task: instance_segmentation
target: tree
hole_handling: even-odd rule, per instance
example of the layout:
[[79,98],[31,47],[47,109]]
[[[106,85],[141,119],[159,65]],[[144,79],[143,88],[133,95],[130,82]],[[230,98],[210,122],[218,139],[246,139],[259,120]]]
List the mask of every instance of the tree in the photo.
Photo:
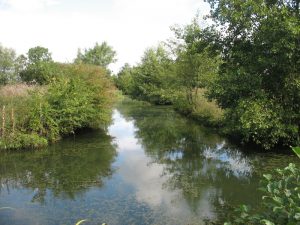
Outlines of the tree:
[[178,86],[185,91],[187,101],[192,107],[195,106],[195,102],[198,97],[198,90],[200,89],[207,88],[215,77],[218,71],[220,60],[219,52],[212,48],[211,40],[207,40],[212,34],[209,29],[201,29],[197,17],[191,23],[183,28],[173,28],[173,30],[177,39],[177,43],[182,43],[177,45],[177,58],[176,58]]
[[35,64],[41,62],[53,62],[51,54],[48,49],[40,46],[38,46],[30,49],[29,49],[27,54],[28,56],[28,63],[31,64]]
[[79,64],[83,63],[84,64],[89,64],[101,66],[105,68],[107,68],[109,64],[116,62],[116,53],[111,46],[109,46],[106,42],[102,42],[100,46],[97,42],[93,48],[87,49],[84,50],[83,54],[79,48],[78,52],[76,60],[75,58],[75,63]]
[[134,69],[135,68],[131,67],[127,62],[121,69],[119,73],[118,72],[117,77],[115,80],[116,86],[125,94],[131,94],[133,90],[133,82],[132,75],[134,71]]
[[6,48],[1,45],[0,46],[0,85],[3,84],[7,84],[7,83],[12,81],[15,80],[16,76],[15,69],[15,64],[16,54],[14,50],[10,48]]
[[[219,74],[214,85],[211,89],[211,97],[216,98],[223,108],[228,109],[227,118],[231,133],[236,133],[243,136],[244,140],[249,140],[261,145],[265,148],[270,148],[279,143],[290,144],[295,144],[299,141],[300,125],[300,88],[299,84],[300,78],[300,29],[299,0],[283,1],[260,0],[256,1],[249,0],[245,1],[239,0],[208,0],[212,8],[212,16],[219,30],[223,30],[219,34],[219,45],[223,46],[222,50],[223,62],[220,68]],[[269,112],[276,112],[270,116]],[[259,119],[263,115],[264,119]]]
[[164,46],[160,45],[156,48],[150,48],[145,51],[139,66],[137,66],[135,71],[133,74],[134,90],[132,94],[134,97],[152,102],[158,104],[171,104],[170,94],[170,90],[172,85],[172,77],[174,74],[174,70],[173,61],[167,51],[162,47]]
[[59,70],[58,69],[57,64],[54,63],[52,59],[51,54],[48,49],[43,47],[38,46],[28,50],[27,57],[26,61],[24,57],[18,59],[21,63],[21,67],[23,67],[24,64],[22,64],[25,60],[25,68],[20,72],[20,76],[23,81],[28,82],[36,82],[40,84],[48,84],[51,80],[51,79],[59,74]]

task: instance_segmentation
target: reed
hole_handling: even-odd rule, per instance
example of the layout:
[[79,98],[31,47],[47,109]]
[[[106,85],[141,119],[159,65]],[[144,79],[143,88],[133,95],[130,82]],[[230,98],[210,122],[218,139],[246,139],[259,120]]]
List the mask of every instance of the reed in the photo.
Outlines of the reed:
[[6,85],[0,88],[0,96],[4,98],[10,98],[23,96],[27,96],[30,91],[34,90],[39,87],[36,85],[29,85],[24,83],[20,83],[18,84],[14,84]]
[[5,107],[7,106],[3,105],[2,110],[2,121],[1,136],[4,137],[5,137]]

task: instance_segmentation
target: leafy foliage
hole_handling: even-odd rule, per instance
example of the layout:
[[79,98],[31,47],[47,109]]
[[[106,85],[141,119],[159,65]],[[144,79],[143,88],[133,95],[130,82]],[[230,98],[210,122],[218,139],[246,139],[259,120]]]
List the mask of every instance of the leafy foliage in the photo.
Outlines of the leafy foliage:
[[300,147],[292,147],[292,149],[296,155],[300,158]]
[[110,120],[111,112],[111,104],[114,98],[114,90],[110,79],[106,73],[106,70],[95,66],[81,65],[60,65],[61,76],[52,80],[50,84],[46,87],[40,87],[21,97],[19,102],[20,96],[8,96],[2,101],[0,105],[6,106],[3,112],[5,126],[1,128],[0,145],[0,149],[14,149],[32,147],[36,148],[47,145],[47,143],[55,141],[64,135],[75,133],[78,129],[86,127],[96,128],[105,127]]
[[299,1],[271,1],[261,0],[257,1],[223,0],[208,0],[212,8],[211,15],[220,31],[217,41],[218,46],[222,46],[222,63],[217,77],[210,90],[210,96],[216,99],[223,108],[228,109],[227,116],[230,120],[228,134],[237,133],[246,141],[250,140],[266,148],[270,148],[280,143],[286,145],[299,143],[300,100],[299,96],[300,90],[297,84],[300,76],[299,66],[300,54],[299,40],[300,32]]
[[20,59],[24,65],[24,69],[20,71],[20,76],[23,81],[28,82],[32,82],[40,84],[49,84],[54,77],[57,77],[60,72],[60,69],[58,64],[53,62],[51,55],[51,54],[48,49],[43,47],[38,46],[28,50],[27,57],[23,58],[24,59],[20,58]]
[[[259,209],[260,213],[256,213],[252,212],[248,206],[243,205],[235,211],[237,212],[232,221],[232,224],[264,224],[268,225],[281,224],[298,224],[300,221],[300,191],[299,187],[300,181],[300,170],[296,165],[291,163],[289,166],[283,169],[277,169],[275,175],[265,174],[263,182],[261,182],[265,185],[261,189],[265,194],[262,199],[263,199],[263,209]],[[230,223],[224,223],[229,225]]]
[[[125,76],[117,78],[118,87],[128,94],[135,98],[161,104],[174,104],[178,110],[201,121],[217,121],[209,124],[221,124],[225,127],[224,132],[230,136],[239,138],[243,142],[252,142],[268,150],[279,145],[297,145],[300,140],[300,72],[299,68],[300,60],[300,31],[299,0],[286,1],[248,0],[206,0],[211,6],[211,15],[208,17],[214,21],[213,25],[201,28],[196,18],[188,25],[182,28],[178,27],[173,28],[175,38],[167,42],[168,50],[163,54],[157,49],[146,51],[139,65],[135,67]],[[225,116],[216,116],[218,111],[225,112]],[[159,60],[163,56],[166,60]]]
[[1,45],[0,46],[0,85],[6,84],[10,82],[15,80],[16,78],[15,64],[16,54],[14,50],[9,48],[6,48]]
[[104,68],[107,68],[109,64],[114,63],[116,60],[116,53],[111,46],[109,46],[106,42],[102,42],[100,46],[97,42],[94,47],[90,49],[85,49],[83,54],[79,48],[78,52],[76,60],[75,58],[75,63],[79,64],[83,63],[84,64],[89,64],[96,65],[100,66]]
[[115,78],[115,80],[114,80],[117,87],[122,90],[123,94],[128,95],[129,95],[134,92],[133,91],[134,86],[133,79],[133,73],[134,69],[128,64],[125,64]]
[[[140,64],[134,67],[124,66],[115,80],[117,87],[122,90],[124,94],[127,94],[134,98],[150,102],[156,104],[173,104],[176,109],[181,112],[198,120],[205,121],[208,125],[220,126],[223,115],[222,110],[216,105],[215,101],[211,101],[207,99],[207,88],[215,78],[220,60],[217,52],[213,50],[207,40],[208,30],[201,30],[199,24],[194,20],[191,24],[181,28],[178,27],[173,29],[175,34],[175,40],[167,42],[165,45],[161,44],[155,48],[150,48],[145,51]],[[165,48],[166,44],[169,48]]]

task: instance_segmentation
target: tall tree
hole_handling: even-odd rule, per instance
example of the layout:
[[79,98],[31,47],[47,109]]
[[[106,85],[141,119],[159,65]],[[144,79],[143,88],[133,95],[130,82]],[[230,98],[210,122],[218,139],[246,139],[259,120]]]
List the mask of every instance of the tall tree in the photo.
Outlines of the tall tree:
[[170,98],[168,90],[171,87],[173,71],[173,61],[170,57],[168,53],[161,44],[156,48],[151,48],[146,50],[142,58],[141,62],[133,74],[133,80],[135,87],[133,93],[135,97],[155,103],[160,104],[166,104],[170,103]]
[[109,64],[116,62],[116,53],[111,46],[110,46],[105,42],[103,42],[99,45],[97,42],[94,47],[89,49],[85,49],[83,54],[79,48],[78,52],[76,60],[75,58],[75,63],[79,63],[90,64],[101,66],[105,68],[107,68]]
[[14,80],[16,75],[15,70],[15,64],[16,54],[14,50],[10,48],[6,48],[1,45],[0,46],[0,84],[6,84],[11,81]]
[[173,30],[177,39],[176,53],[177,78],[179,87],[186,92],[186,97],[188,102],[191,106],[195,105],[195,101],[197,97],[199,88],[207,88],[216,76],[220,62],[219,52],[213,48],[211,37],[215,34],[208,29],[201,29],[197,16],[192,22],[192,23],[182,28],[178,27],[173,28]]
[[266,148],[270,148],[280,142],[288,144],[299,142],[300,125],[300,31],[299,0],[256,0],[208,0],[212,8],[211,14],[220,30],[220,43],[223,47],[222,55],[223,61],[217,81],[211,90],[212,96],[216,98],[222,107],[229,109],[227,118],[231,125],[232,131],[241,134],[246,140],[250,139]]
[[27,54],[28,56],[28,63],[30,64],[34,64],[40,62],[53,62],[51,54],[48,49],[40,46],[36,46],[38,47],[31,48],[29,49]]
[[58,69],[56,65],[53,61],[51,55],[51,54],[48,49],[40,46],[36,46],[38,47],[30,48],[27,53],[27,58],[23,58],[25,57],[23,55],[19,60],[21,68],[24,67],[22,63],[24,63],[25,60],[25,69],[24,69],[20,72],[20,76],[23,81],[28,82],[36,82],[40,84],[46,84],[50,82],[52,78],[58,74],[60,72],[56,69]]

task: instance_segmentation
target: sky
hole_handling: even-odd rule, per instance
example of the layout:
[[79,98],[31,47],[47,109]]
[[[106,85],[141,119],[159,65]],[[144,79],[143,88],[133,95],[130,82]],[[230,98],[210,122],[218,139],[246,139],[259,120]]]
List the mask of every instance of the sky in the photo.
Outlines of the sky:
[[117,62],[110,67],[115,73],[125,62],[134,65],[139,61],[146,48],[156,46],[160,41],[164,41],[173,35],[169,27],[176,24],[183,25],[188,24],[198,12],[201,16],[207,14],[209,10],[209,6],[201,0],[0,0],[0,43],[5,47],[9,47],[15,49],[18,54],[23,54],[27,52],[30,47],[41,46],[48,48],[51,53],[54,60],[61,62],[72,62],[76,56],[78,48],[84,49],[93,47],[97,41],[99,43],[106,41],[117,53]]

